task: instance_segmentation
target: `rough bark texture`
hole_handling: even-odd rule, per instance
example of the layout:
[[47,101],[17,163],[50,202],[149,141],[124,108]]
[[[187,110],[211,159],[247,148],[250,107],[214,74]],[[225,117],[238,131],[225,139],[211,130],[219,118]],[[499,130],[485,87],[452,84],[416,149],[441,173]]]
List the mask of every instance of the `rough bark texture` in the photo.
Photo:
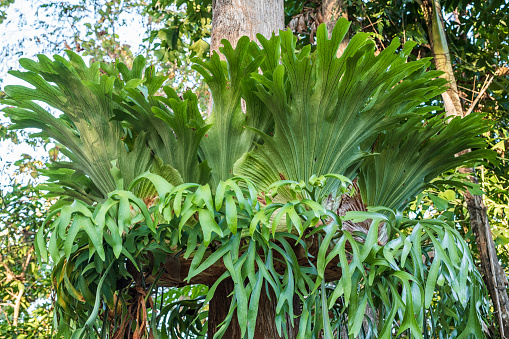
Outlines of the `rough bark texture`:
[[[275,326],[268,327],[263,324],[273,323],[276,315],[276,304],[277,300],[272,290],[271,293],[270,300],[267,296],[264,288],[262,291],[260,302],[260,309],[257,318],[257,324],[254,338],[257,339],[272,338],[279,339],[286,338],[283,336],[278,336]],[[286,328],[288,335],[287,339],[296,339],[298,334],[299,324],[300,324],[299,317],[293,319],[293,327],[291,319],[287,316],[286,323]],[[300,300],[298,296],[294,294],[293,301],[293,311],[295,316],[299,316],[301,313]],[[270,329],[273,332],[265,332]],[[260,312],[261,309],[264,312]]]
[[[483,278],[493,302],[499,323],[499,329],[501,338],[509,338],[509,301],[507,293],[507,288],[508,282],[505,273],[498,260],[494,243],[485,206],[481,196],[476,195],[472,196],[467,190],[464,195],[469,213],[471,227],[476,239],[481,263]],[[473,175],[468,177],[473,183],[478,181]],[[461,172],[466,172],[471,169],[465,169]]]
[[269,38],[273,32],[277,33],[280,29],[284,29],[284,13],[283,0],[213,0],[212,11],[211,46],[211,51],[218,51],[221,44],[221,39],[227,39],[234,46],[240,37],[247,35],[253,40],[257,39],[255,34],[260,33]]
[[[348,14],[344,0],[323,0],[322,7],[322,14],[325,25],[326,24],[329,35],[329,37],[331,36],[333,29],[339,18],[343,17],[348,19]],[[348,34],[341,43],[338,50],[337,55],[339,58],[347,47],[349,40]]]
[[[217,331],[219,326],[228,314],[231,298],[229,295],[234,289],[234,285],[232,279],[224,279],[218,286],[213,297],[209,303],[209,307],[208,330],[207,334],[208,338],[212,339]],[[235,312],[233,318],[228,328],[222,338],[241,338],[241,332]]]
[[[278,33],[279,29],[284,29],[284,11],[283,0],[213,0],[212,7],[211,50],[218,52],[222,39],[226,39],[235,47],[239,38],[246,35],[252,40],[256,40],[256,34],[260,33],[269,39],[273,32]],[[220,284],[209,308],[209,328],[208,337],[212,338],[218,324],[222,322],[228,313],[230,303],[227,299],[227,295],[233,290],[233,282],[229,280]],[[259,310],[255,336],[256,339],[267,338],[280,338],[275,333],[274,313],[275,309],[275,298],[269,300],[265,293],[261,294],[259,305]],[[223,338],[241,339],[240,332],[236,317],[235,317]]]
[[[483,277],[491,297],[499,325],[500,338],[509,338],[509,298],[507,292],[507,279],[497,257],[488,217],[481,196],[473,196],[466,190],[464,196],[470,216],[471,229],[474,233],[479,252]],[[449,81],[449,89],[443,95],[447,116],[465,116],[459,96],[453,71],[447,42],[445,36],[443,19],[439,3],[435,0],[418,0],[424,13],[425,19],[427,24],[429,40],[433,53],[436,69],[446,72],[443,76]],[[477,182],[473,169],[461,169],[465,173],[473,173],[469,177],[472,182]]]
[[[233,291],[234,285],[231,279],[225,279],[218,287],[210,303],[209,308],[208,338],[212,338],[217,331],[219,325],[227,316],[231,299],[228,295]],[[259,309],[257,317],[254,339],[263,339],[267,338],[276,339],[281,339],[285,336],[279,336],[277,332],[276,326],[273,326],[276,313],[276,299],[272,292],[269,300],[267,296],[265,289],[262,289],[259,305]],[[237,316],[234,314],[232,322],[223,336],[223,338],[241,338],[241,332],[237,322]],[[299,323],[299,318],[295,318],[293,328],[288,318],[287,323],[288,339],[293,339],[297,338]],[[299,299],[296,295],[293,302],[294,306],[294,314],[298,316],[301,312]]]
[[[350,211],[367,211],[367,206],[362,200],[360,190],[357,184],[357,179],[354,179],[353,182],[348,189],[353,190],[356,194],[343,194],[339,199],[335,198],[331,195],[327,198],[323,204],[326,209],[335,211],[338,216],[343,216]],[[342,229],[351,233],[354,239],[362,243],[364,242],[364,238],[354,235],[358,232],[363,233],[367,236],[373,219],[366,219],[365,221],[359,222],[353,222],[349,220],[342,222]],[[378,245],[383,246],[387,243],[388,239],[387,229],[384,222],[381,222],[379,226],[378,235]],[[351,248],[348,249],[351,253]]]
[[[210,285],[214,284],[217,280],[226,270],[224,264],[217,263],[208,268],[198,275],[190,279],[190,282],[184,280],[188,275],[193,257],[184,260],[181,256],[178,261],[173,256],[168,256],[163,268],[164,271],[159,278],[157,285],[165,287],[182,287],[187,285],[198,284]],[[313,260],[315,266],[319,247],[316,237],[311,237],[306,240],[308,252],[307,253],[301,245],[293,247],[299,264],[304,267],[309,265],[309,260]],[[340,267],[337,266],[339,259],[335,258],[326,266],[324,274],[324,278],[326,282],[335,281],[339,280],[342,276]],[[146,259],[152,263],[146,266],[145,275],[144,279],[146,283],[152,283],[158,274],[151,275],[153,267],[153,258],[149,257]],[[141,281],[141,275],[132,264],[127,264],[127,270],[133,276],[135,281]],[[273,265],[279,274],[284,274],[285,269],[285,265],[277,262]],[[208,253],[206,253],[203,260],[206,260]],[[276,253],[275,257],[282,260]]]

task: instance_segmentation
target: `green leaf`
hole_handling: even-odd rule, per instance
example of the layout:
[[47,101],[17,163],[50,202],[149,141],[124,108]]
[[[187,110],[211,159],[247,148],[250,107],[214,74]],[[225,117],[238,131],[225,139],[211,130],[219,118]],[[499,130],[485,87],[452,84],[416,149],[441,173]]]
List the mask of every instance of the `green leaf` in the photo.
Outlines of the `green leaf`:
[[436,209],[442,211],[447,209],[448,205],[448,201],[437,196],[432,194],[428,194],[428,196],[432,201]]
[[260,224],[260,228],[268,228],[269,226],[269,221],[266,215],[264,210],[262,210],[257,212],[254,216],[251,221],[249,231],[251,237],[254,233],[258,224]]
[[348,334],[355,337],[359,334],[361,326],[362,326],[362,322],[367,304],[367,296],[364,292],[357,304],[358,305],[355,309],[351,308],[348,316],[352,315],[353,317],[348,320],[349,329]]
[[185,280],[189,281],[193,277],[199,274],[211,266],[228,253],[232,248],[228,245],[224,245],[219,249],[214,252],[204,261],[200,264],[201,259],[205,250],[205,246],[200,246],[199,251],[200,251],[200,255],[197,254],[193,259],[188,275]]
[[204,238],[204,245],[206,248],[209,244],[211,239],[211,233],[214,232],[219,236],[223,236],[223,232],[215,221],[213,216],[208,209],[198,209],[199,215],[200,226],[202,230]]
[[48,253],[47,248],[44,237],[44,227],[40,227],[37,231],[36,236],[36,240],[34,243],[35,250],[38,258],[39,264],[41,264],[41,262],[48,262]]
[[100,299],[101,297],[102,287],[109,272],[109,271],[115,262],[116,261],[112,261],[102,276],[98,284],[97,289],[95,300],[94,307],[84,326],[81,330],[76,329],[77,334],[77,338],[81,339],[83,335],[85,332],[84,331],[91,327],[91,326],[95,321],[99,312],[99,311],[101,304]]
[[213,106],[211,114],[206,120],[206,124],[212,125],[202,143],[201,148],[205,157],[212,169],[211,185],[215,188],[219,182],[233,177],[233,165],[244,153],[252,148],[252,131],[246,129],[247,123],[246,119],[251,119],[251,116],[247,116],[241,111],[242,81],[249,73],[256,72],[263,58],[258,58],[246,65],[243,62],[247,55],[249,44],[249,38],[243,37],[238,40],[235,50],[227,40],[221,40],[224,45],[221,50],[228,62],[228,73],[222,63],[217,53],[213,53],[208,62],[197,58],[192,60],[197,64],[192,67],[203,76],[210,88],[213,100]]
[[235,235],[237,232],[237,206],[233,199],[233,197],[231,194],[227,194],[226,197],[226,220],[229,228],[231,232]]
[[454,200],[456,198],[456,194],[455,191],[451,190],[447,190],[445,191],[440,193],[440,196],[444,198],[445,200],[449,201],[449,202]]
[[[474,114],[464,118],[458,117],[451,120],[448,124],[444,124],[442,115],[438,115],[423,122],[423,117],[418,114],[388,133],[381,135],[374,149],[375,155],[366,159],[361,166],[358,183],[366,205],[382,205],[390,208],[403,209],[417,195],[424,190],[431,181],[444,172],[461,166],[472,166],[484,157],[493,158],[493,153],[486,151],[485,141],[480,137],[489,126],[484,122],[482,115]],[[448,201],[434,195],[428,194],[437,210],[446,210]],[[477,149],[471,152],[459,156],[454,155],[468,148]],[[423,114],[432,108],[423,108]],[[431,76],[432,71],[428,74],[422,78]],[[430,88],[430,94],[436,92]],[[465,181],[465,186],[470,186]]]
[[437,258],[435,258],[429,270],[428,277],[426,281],[425,294],[425,300],[424,305],[427,309],[428,308],[430,307],[435,290],[441,261]]
[[80,225],[85,219],[86,218],[80,215],[76,215],[76,216],[70,226],[64,241],[64,252],[66,256],[67,259],[69,259],[74,242],[76,236],[81,229],[82,225]]
[[287,214],[290,209],[293,209],[293,203],[289,202],[290,203],[285,204],[279,211],[274,218],[273,222],[272,223],[272,235],[274,236],[281,219]]
[[324,338],[327,339],[331,339],[333,338],[333,334],[332,329],[330,324],[328,308],[327,307],[327,301],[325,284],[324,280],[322,280],[321,287],[321,302],[322,302],[321,306],[323,314],[323,324]]
[[210,48],[210,45],[202,39],[199,39],[190,46],[189,49],[195,52],[197,56],[198,57],[202,57],[207,53]]

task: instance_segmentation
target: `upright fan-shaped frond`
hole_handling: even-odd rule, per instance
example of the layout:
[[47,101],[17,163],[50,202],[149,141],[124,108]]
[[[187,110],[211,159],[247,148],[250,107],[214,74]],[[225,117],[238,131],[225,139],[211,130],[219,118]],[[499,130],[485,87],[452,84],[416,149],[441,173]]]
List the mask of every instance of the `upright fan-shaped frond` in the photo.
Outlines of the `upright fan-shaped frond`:
[[[235,173],[249,177],[259,186],[265,188],[272,182],[282,179],[303,180],[313,174],[338,173],[354,177],[353,171],[359,164],[379,132],[390,129],[418,109],[419,105],[443,91],[444,79],[434,79],[438,72],[423,72],[429,64],[429,59],[407,62],[406,58],[414,45],[408,44],[398,53],[399,44],[396,40],[378,56],[374,56],[374,44],[368,34],[358,34],[353,37],[343,55],[337,59],[336,52],[349,26],[347,20],[341,20],[336,26],[329,41],[325,25],[319,28],[317,34],[317,51],[311,54],[309,46],[296,53],[295,48],[295,38],[290,31],[280,31],[282,64],[276,66],[272,74],[252,74],[259,83],[258,94],[274,117],[275,125],[274,137],[257,130],[264,143],[242,157],[235,165]],[[267,54],[277,54],[278,45],[267,45]]]
[[[120,95],[121,87],[132,88],[145,83],[145,88],[149,88],[149,94],[154,94],[154,88],[161,85],[160,79],[137,79],[145,64],[143,57],[137,58],[132,71],[126,71],[126,65],[120,66],[127,85],[117,77],[118,73],[101,75],[100,64],[95,62],[88,68],[80,57],[72,52],[68,51],[69,61],[56,55],[54,61],[40,54],[38,62],[24,59],[19,62],[28,72],[12,71],[11,74],[25,81],[33,87],[17,86],[6,86],[5,91],[9,98],[3,102],[11,107],[3,109],[14,123],[13,128],[36,128],[42,130],[42,135],[49,137],[63,145],[62,152],[69,158],[70,162],[55,162],[45,174],[58,185],[50,184],[46,187],[56,195],[63,194],[90,202],[104,199],[109,192],[123,187],[123,182],[128,183],[151,168],[154,162],[154,157],[146,145],[149,137],[143,132],[130,148],[122,140],[126,135],[121,121],[113,119],[116,112],[124,110],[113,98]],[[169,179],[181,182],[180,176],[168,167],[159,166],[160,174]],[[60,117],[55,117],[52,112],[62,113]],[[115,167],[121,171],[120,176],[115,173]]]
[[[364,203],[371,206],[384,206],[395,209],[402,209],[436,177],[449,170],[463,166],[471,166],[483,158],[492,158],[494,153],[485,148],[486,144],[481,135],[488,129],[489,121],[483,121],[483,115],[473,114],[463,118],[459,117],[452,119],[449,123],[445,123],[443,116],[437,116],[429,120],[424,125],[422,117],[414,117],[388,133],[381,134],[374,149],[375,154],[366,159],[360,167],[359,178],[359,183]],[[471,152],[456,156],[456,154],[468,148],[475,149]]]
[[161,86],[165,77],[153,75],[153,67],[148,67],[145,73],[143,88],[146,92],[141,91],[138,85],[139,80],[133,84],[137,86],[126,85],[120,93],[113,98],[124,110],[117,110],[115,119],[127,122],[135,134],[147,133],[147,143],[152,151],[166,164],[170,165],[181,173],[184,182],[192,182],[203,183],[207,182],[210,171],[205,162],[200,163],[198,159],[198,151],[200,142],[211,125],[205,125],[199,112],[196,95],[189,91],[185,93],[182,100],[171,87],[163,87],[166,96],[156,95],[156,86]]
[[[243,37],[238,41],[235,50],[227,40],[223,40],[224,47],[220,49],[228,62],[221,61],[217,53],[213,54],[210,61],[194,60],[198,64],[193,66],[204,78],[210,88],[213,101],[213,108],[211,114],[206,120],[206,124],[212,125],[208,131],[201,145],[202,156],[211,168],[211,183],[214,188],[219,181],[233,177],[233,165],[244,153],[252,149],[254,133],[246,127],[250,126],[265,129],[270,122],[263,104],[253,92],[255,85],[253,80],[248,77],[253,72],[257,72],[264,59],[263,54],[256,55],[256,48],[251,47],[254,57],[249,53],[250,43],[249,38]],[[242,111],[241,98],[246,101],[246,114]]]

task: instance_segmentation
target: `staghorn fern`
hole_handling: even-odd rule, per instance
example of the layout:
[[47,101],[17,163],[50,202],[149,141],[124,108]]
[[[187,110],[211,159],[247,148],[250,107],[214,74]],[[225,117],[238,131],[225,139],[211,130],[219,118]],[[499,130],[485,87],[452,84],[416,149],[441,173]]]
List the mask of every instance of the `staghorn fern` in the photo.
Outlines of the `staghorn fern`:
[[[275,323],[281,333],[287,319],[293,319],[293,297],[297,295],[303,311],[299,316],[299,338],[331,337],[346,326],[351,336],[363,335],[365,310],[370,307],[379,317],[369,328],[383,339],[409,330],[413,337],[449,335],[482,337],[482,318],[487,312],[481,280],[466,245],[452,225],[437,221],[400,220],[398,211],[439,174],[454,167],[478,161],[489,153],[478,151],[456,158],[451,155],[468,148],[482,148],[484,143],[479,136],[485,129],[481,116],[454,120],[447,126],[438,118],[429,119],[427,113],[437,108],[423,105],[444,90],[444,79],[436,79],[440,72],[426,72],[430,59],[407,62],[412,43],[401,48],[396,41],[376,57],[370,35],[361,33],[352,38],[344,54],[338,59],[335,53],[350,24],[340,19],[329,41],[325,27],[318,28],[316,52],[309,46],[295,52],[295,37],[286,31],[268,40],[260,37],[261,47],[243,37],[234,49],[224,41],[225,63],[216,54],[195,66],[211,88],[214,103],[211,115],[204,120],[197,109],[195,96],[188,92],[181,98],[169,87],[162,88],[166,97],[156,95],[163,82],[139,56],[130,70],[122,64],[114,66],[94,64],[87,68],[78,56],[69,52],[70,61],[56,56],[54,62],[41,55],[38,62],[22,60],[27,72],[13,73],[36,87],[7,86],[6,112],[18,128],[33,127],[64,145],[69,162],[57,162],[46,173],[53,182],[46,186],[57,196],[80,199],[66,206],[55,206],[56,220],[38,231],[35,246],[40,259],[53,261],[58,336],[78,338],[99,331],[119,336],[131,320],[138,325],[133,331],[159,334],[172,307],[159,316],[145,308],[156,285],[176,286],[205,281],[211,286],[203,305],[210,300],[220,282],[229,277],[236,283],[229,315],[216,337],[220,337],[236,313],[243,334],[252,339],[257,315],[257,305],[262,288],[272,290],[277,298]],[[326,200],[346,193],[354,177],[360,185],[360,211],[351,210],[342,216],[321,206]],[[58,119],[36,103],[40,100],[64,113]],[[350,233],[344,225],[366,225],[362,234]],[[388,229],[386,245],[378,243],[380,229]],[[348,316],[331,322],[328,310]],[[115,310],[112,328],[107,310]],[[127,281],[127,287],[118,287],[117,281]],[[246,113],[242,112],[242,98],[246,103]],[[387,207],[366,208],[373,204]]]
[[[155,263],[147,264],[146,271],[159,272],[157,278],[162,285],[168,278],[176,287],[194,280],[210,268],[222,274],[210,288],[205,299],[199,303],[203,306],[210,301],[219,283],[229,277],[235,284],[231,306],[236,313],[242,332],[252,339],[258,310],[257,306],[262,288],[272,290],[277,297],[276,323],[280,331],[284,329],[285,319],[294,317],[294,295],[299,297],[303,312],[299,316],[299,338],[318,338],[321,331],[332,338],[333,332],[327,310],[347,312],[347,319],[333,326],[340,328],[346,326],[355,338],[361,331],[366,308],[371,308],[378,317],[372,328],[381,338],[389,338],[395,332],[401,333],[408,329],[416,339],[435,333],[449,334],[453,327],[459,338],[467,336],[483,337],[482,318],[487,304],[482,293],[483,284],[466,244],[456,230],[448,224],[438,220],[412,220],[396,218],[395,213],[385,208],[377,210],[391,213],[390,218],[376,210],[351,212],[342,218],[314,202],[317,198],[300,183],[286,181],[276,182],[273,191],[262,194],[269,199],[281,189],[302,195],[304,199],[285,204],[277,203],[261,206],[257,199],[256,191],[242,191],[239,185],[244,179],[236,178],[219,184],[215,191],[223,193],[214,195],[208,184],[189,191],[189,185],[173,186],[159,176],[147,173],[134,181],[133,186],[147,179],[158,189],[160,199],[150,213],[143,203],[126,191],[114,191],[105,203],[92,208],[79,203],[64,207],[50,229],[55,238],[50,244],[50,253],[57,264],[54,273],[57,293],[59,297],[57,312],[62,312],[61,321],[70,322],[78,316],[77,329],[84,333],[95,323],[98,327],[104,320],[92,312],[94,295],[104,298],[110,309],[115,308],[111,291],[113,282],[130,277],[122,263],[129,260],[135,263],[147,253],[181,256],[180,261],[191,260],[187,277],[170,279],[171,273]],[[341,231],[341,221],[359,221],[371,219],[371,227],[363,243],[356,241],[349,232]],[[105,235],[105,263],[90,270],[90,265],[98,262],[85,259],[94,254],[93,239]],[[382,222],[394,231],[386,246],[377,245],[378,228]],[[136,219],[126,223],[123,204],[141,212]],[[47,255],[41,231],[38,235],[37,250],[44,259]],[[288,232],[277,232],[277,217],[288,220]],[[153,314],[155,324],[168,317],[173,307],[167,307],[165,313]],[[95,287],[101,275],[107,279],[103,288]],[[188,218],[198,212],[199,222],[187,223]],[[308,244],[314,238],[319,247],[312,252]],[[306,183],[311,187],[325,183],[323,179]],[[320,221],[331,217],[333,221],[319,227]],[[91,247],[70,247],[77,241]],[[79,316],[82,308],[89,309],[88,316]],[[232,318],[225,321],[222,330],[226,329]],[[73,225],[83,225],[75,234]],[[161,333],[156,325],[151,333]],[[131,315],[122,311],[121,319]],[[123,239],[117,236],[120,232],[124,233]],[[327,283],[333,276],[333,285]],[[435,251],[430,259],[429,251]],[[69,221],[72,227],[66,230]]]
[[[270,45],[266,54],[275,53],[270,49],[281,48],[281,64],[276,67],[272,73],[252,74],[259,83],[257,93],[272,113],[275,123],[275,132],[273,137],[258,131],[264,142],[253,151],[246,154],[236,163],[234,173],[248,177],[263,189],[273,182],[282,179],[302,180],[314,174],[339,173],[354,178],[359,165],[371,149],[372,144],[379,132],[390,130],[407,118],[418,114],[421,103],[443,92],[444,79],[434,79],[440,73],[434,72],[423,72],[429,64],[429,58],[406,63],[406,58],[413,47],[413,43],[407,43],[400,53],[395,53],[400,45],[395,41],[376,58],[373,53],[373,43],[368,34],[358,34],[353,37],[343,55],[338,59],[335,54],[349,26],[347,20],[340,20],[334,30],[331,40],[327,39],[326,27],[320,27],[317,32],[317,51],[310,54],[310,46],[296,53],[294,36],[289,32],[281,32],[281,46]],[[323,193],[331,193],[333,186]]]

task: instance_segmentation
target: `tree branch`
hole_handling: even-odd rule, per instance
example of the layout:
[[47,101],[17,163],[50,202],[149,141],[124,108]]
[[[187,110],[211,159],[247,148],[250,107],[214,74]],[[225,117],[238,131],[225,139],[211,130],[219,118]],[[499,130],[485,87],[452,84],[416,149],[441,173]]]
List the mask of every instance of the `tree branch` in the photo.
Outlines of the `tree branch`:
[[487,77],[479,93],[475,99],[470,106],[468,110],[465,115],[465,116],[470,114],[473,110],[480,99],[486,91],[491,84],[494,78],[494,75],[491,75],[491,79],[490,76]]

